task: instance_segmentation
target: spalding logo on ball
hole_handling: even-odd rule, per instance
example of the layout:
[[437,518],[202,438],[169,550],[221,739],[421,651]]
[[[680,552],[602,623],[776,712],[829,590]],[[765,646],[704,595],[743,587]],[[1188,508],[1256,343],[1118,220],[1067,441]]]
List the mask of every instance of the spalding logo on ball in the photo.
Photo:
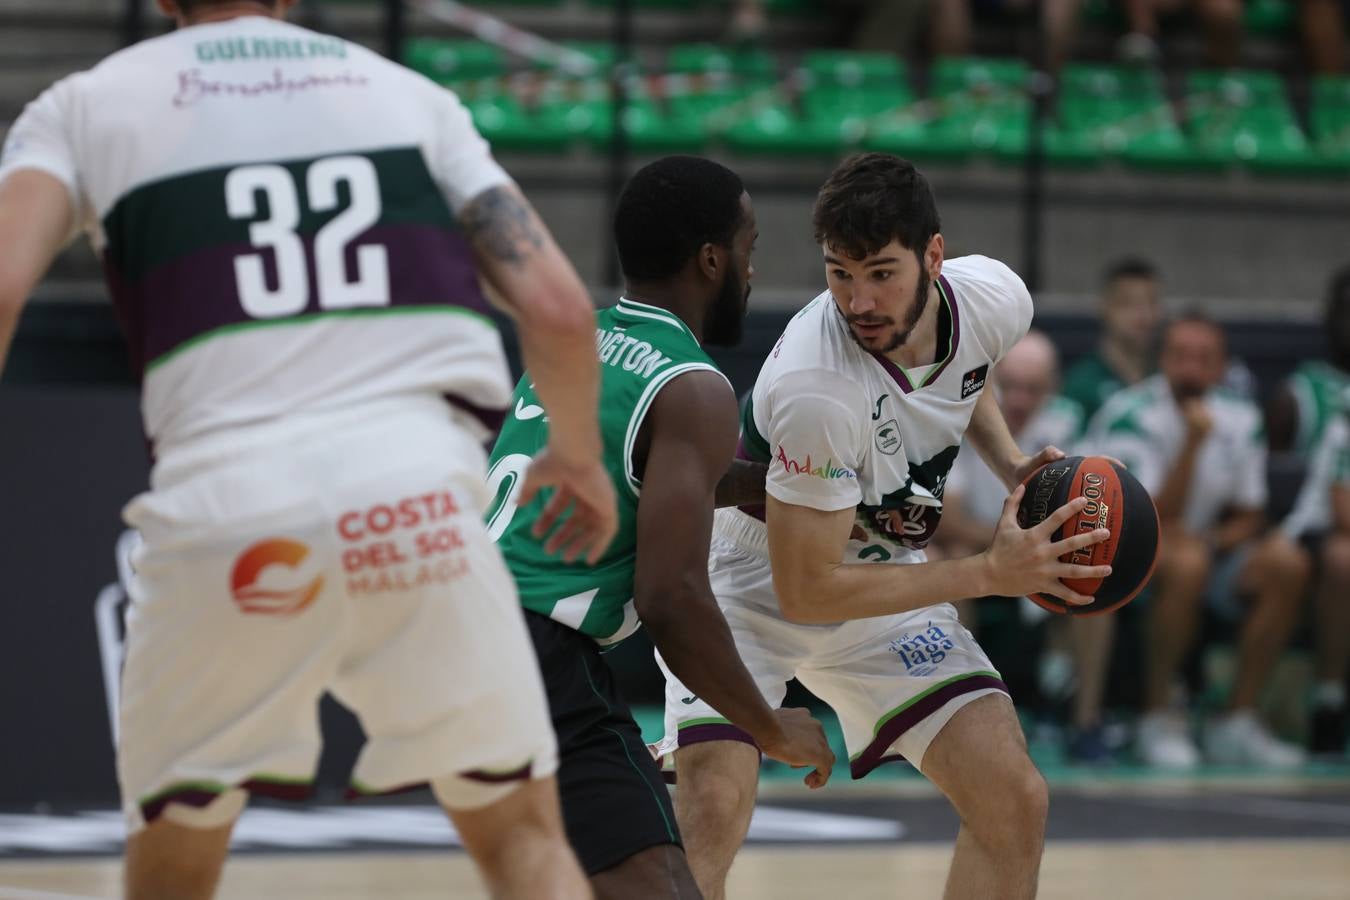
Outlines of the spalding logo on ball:
[[1112,573],[1104,579],[1064,579],[1064,584],[1073,591],[1096,598],[1092,604],[1078,606],[1046,594],[1029,595],[1034,602],[1051,612],[1075,615],[1093,615],[1114,611],[1137,596],[1152,576],[1157,560],[1160,527],[1157,511],[1147,491],[1128,470],[1101,456],[1074,456],[1046,464],[1025,480],[1025,493],[1019,505],[1018,524],[1029,529],[1073,499],[1083,495],[1089,502],[1080,513],[1059,527],[1050,540],[1056,541],[1104,527],[1112,533],[1106,540],[1061,557],[1062,562],[1088,566],[1111,565]]

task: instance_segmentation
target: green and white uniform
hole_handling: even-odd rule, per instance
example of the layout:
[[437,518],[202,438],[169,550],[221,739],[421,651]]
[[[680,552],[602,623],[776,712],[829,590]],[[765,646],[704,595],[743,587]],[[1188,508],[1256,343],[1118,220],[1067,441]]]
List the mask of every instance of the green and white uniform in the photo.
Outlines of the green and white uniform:
[[1302,363],[1288,379],[1287,385],[1296,402],[1298,415],[1294,446],[1295,452],[1309,458],[1328,427],[1343,409],[1346,390],[1350,387],[1350,374],[1326,361],[1317,360]]
[[485,427],[451,408],[502,412],[510,395],[509,374],[497,329],[486,315],[473,253],[455,214],[484,191],[510,183],[454,94],[358,45],[254,14],[190,27],[135,45],[57,83],[29,105],[8,134],[0,174],[38,171],[65,185],[78,229],[91,237],[142,382],[142,413],[156,458],[151,489],[128,506],[124,517],[141,533],[121,688],[118,772],[130,831],[158,817],[220,811],[239,789],[288,795],[303,791],[319,758],[318,700],[329,691],[359,714],[368,737],[354,773],[359,788],[379,791],[435,779],[443,803],[479,806],[521,778],[552,775],[557,756],[541,680],[508,572],[482,526]]
[[599,312],[596,339],[601,368],[600,419],[604,459],[618,494],[619,529],[613,542],[597,564],[569,563],[543,552],[542,544],[529,533],[546,502],[545,491],[525,508],[516,506],[523,475],[532,457],[546,446],[549,435],[548,419],[527,376],[517,385],[510,413],[490,458],[489,489],[495,494],[487,515],[488,527],[515,577],[523,606],[590,636],[602,645],[611,645],[632,634],[640,626],[632,602],[637,536],[637,507],[642,484],[633,466],[633,452],[641,425],[661,389],[681,375],[701,370],[722,374],[699,345],[689,328],[670,311],[624,298],[614,307]]
[[1075,362],[1065,373],[1062,391],[1063,396],[1076,402],[1082,407],[1085,420],[1089,420],[1110,398],[1126,386],[1119,376],[1106,362],[1099,351],[1095,351]]
[[[946,482],[977,403],[997,362],[1027,333],[1032,317],[1032,299],[1019,277],[1002,263],[979,255],[947,260],[937,284],[937,359],[931,366],[907,370],[859,346],[829,292],[819,295],[791,320],[760,372],[742,422],[743,455],[767,463],[766,493],[782,503],[824,511],[853,511],[855,525],[842,557],[845,563],[884,563],[897,566],[895,578],[904,578],[903,565],[924,562],[924,548],[941,521]],[[723,509],[715,516],[710,569],[711,585],[748,669],[770,705],[782,703],[788,681],[794,676],[835,710],[843,729],[853,777],[860,778],[881,763],[904,756],[921,769],[929,742],[962,706],[983,695],[1007,689],[950,604],[830,625],[801,625],[784,620],[773,585],[766,523],[749,512]],[[666,731],[661,753],[706,740],[749,740],[749,735],[735,728],[666,669]]]
[[[1199,449],[1182,516],[1186,529],[1202,535],[1217,525],[1229,510],[1263,510],[1267,502],[1266,446],[1262,415],[1253,403],[1219,387],[1204,397],[1214,425]],[[1092,418],[1079,452],[1109,455],[1121,460],[1153,497],[1163,488],[1185,441],[1185,419],[1164,376],[1154,375],[1116,395]]]

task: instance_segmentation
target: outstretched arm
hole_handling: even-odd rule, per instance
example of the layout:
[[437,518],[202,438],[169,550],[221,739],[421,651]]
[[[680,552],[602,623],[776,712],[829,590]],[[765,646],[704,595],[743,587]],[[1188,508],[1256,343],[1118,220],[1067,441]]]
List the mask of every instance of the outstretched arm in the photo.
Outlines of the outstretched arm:
[[715,490],[734,451],[737,434],[736,400],[722,377],[710,372],[691,372],[677,378],[659,392],[648,416],[650,440],[646,455],[637,523],[637,563],[634,588],[635,608],[668,667],[688,688],[753,737],[765,754],[793,764],[816,767],[807,783],[819,787],[828,778],[833,759],[819,725],[801,710],[772,710],[739,657],[731,632],[713,596],[707,573]]
[[20,169],[0,179],[0,373],[3,368],[22,309],[38,282],[43,277],[70,234],[74,215],[68,190],[58,179],[39,169]]

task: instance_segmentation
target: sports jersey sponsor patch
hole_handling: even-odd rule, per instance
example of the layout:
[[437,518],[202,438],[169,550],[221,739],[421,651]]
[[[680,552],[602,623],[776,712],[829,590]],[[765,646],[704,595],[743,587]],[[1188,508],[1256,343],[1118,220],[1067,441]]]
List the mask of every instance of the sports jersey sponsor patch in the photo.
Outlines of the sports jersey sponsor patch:
[[231,594],[242,612],[290,616],[302,612],[314,602],[323,587],[324,580],[310,559],[312,550],[305,543],[287,538],[272,538],[255,543],[242,552],[233,565],[230,576]]
[[779,445],[776,456],[776,461],[781,464],[786,472],[793,475],[804,475],[828,480],[841,479],[857,479],[857,473],[852,469],[836,465],[830,457],[822,464],[814,463],[809,452],[803,460],[794,459],[787,452],[783,446]]
[[890,419],[877,428],[875,434],[875,445],[878,451],[886,455],[895,455],[902,447],[897,419]]
[[960,399],[964,399],[983,388],[987,380],[988,364],[984,364],[962,375]]

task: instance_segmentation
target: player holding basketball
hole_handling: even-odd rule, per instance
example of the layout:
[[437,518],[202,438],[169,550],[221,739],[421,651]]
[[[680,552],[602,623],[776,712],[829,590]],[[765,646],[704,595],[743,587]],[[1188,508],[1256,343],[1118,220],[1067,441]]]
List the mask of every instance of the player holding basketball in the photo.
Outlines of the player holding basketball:
[[478,285],[484,275],[519,322],[525,354],[554,427],[526,477],[525,496],[547,484],[574,507],[567,526],[572,551],[598,558],[617,528],[614,493],[599,457],[594,312],[575,272],[450,93],[359,46],[279,22],[291,0],[160,0],[181,29],[126,50],[49,88],[15,123],[0,168],[0,354],[8,346],[21,305],[67,239],[85,229],[103,256],[111,292],[142,376],[145,427],[156,456],[151,489],[128,506],[125,518],[144,535],[123,675],[118,771],[129,828],[125,891],[130,898],[205,898],[213,893],[246,792],[303,793],[320,755],[317,702],[329,690],[357,713],[369,738],[356,767],[355,788],[373,793],[429,781],[498,898],[583,897],[590,891],[564,836],[555,787],[556,749],[539,672],[508,572],[481,524],[486,434],[474,413],[504,410],[511,392],[504,354]]
[[[1031,299],[1018,277],[1000,262],[977,256],[945,261],[938,216],[928,184],[910,163],[884,154],[865,154],[841,163],[819,192],[813,217],[830,287],[793,318],[762,369],[741,424],[745,454],[768,463],[766,521],[735,509],[717,513],[710,564],[712,585],[746,665],[771,704],[779,704],[793,675],[839,714],[855,779],[890,759],[905,756],[946,794],[963,820],[946,889],[948,898],[1021,898],[1035,895],[1047,802],[1045,783],[1030,760],[1012,704],[983,652],[958,621],[951,600],[1044,591],[1078,604],[1087,600],[1061,584],[1060,578],[1103,576],[1110,568],[1061,564],[1059,555],[1104,539],[1103,529],[1051,544],[1050,534],[1084,506],[1080,497],[1028,531],[1014,523],[1022,487],[1009,496],[990,549],[967,558],[925,564],[922,550],[940,520],[944,483],[964,435],[1010,489],[1044,462],[1063,455],[1051,447],[1030,458],[1017,449],[986,385],[990,368],[1027,332],[1032,315]],[[760,757],[751,737],[733,727],[668,670],[666,751],[675,751],[679,819],[698,884],[710,899],[724,896],[726,874],[749,826]]]
[[[707,567],[715,495],[736,449],[737,405],[732,388],[699,344],[731,345],[739,342],[753,271],[750,260],[757,232],[754,211],[738,176],[715,162],[684,155],[657,160],[634,175],[619,198],[613,227],[626,286],[619,304],[600,313],[596,341],[601,364],[601,421],[605,461],[619,493],[620,534],[596,564],[570,563],[545,553],[531,533],[547,509],[542,498],[517,506],[520,471],[548,441],[552,423],[539,406],[529,372],[517,388],[513,410],[493,452],[489,484],[497,495],[487,519],[518,585],[542,668],[560,746],[559,782],[568,834],[600,898],[697,898],[699,894],[681,846],[668,791],[601,653],[644,625],[669,665],[713,707],[750,733],[767,754],[790,763],[815,767],[807,783],[823,785],[834,762],[821,726],[802,709],[771,709],[743,664],[708,584]],[[756,489],[762,497],[762,468],[756,466]]]

